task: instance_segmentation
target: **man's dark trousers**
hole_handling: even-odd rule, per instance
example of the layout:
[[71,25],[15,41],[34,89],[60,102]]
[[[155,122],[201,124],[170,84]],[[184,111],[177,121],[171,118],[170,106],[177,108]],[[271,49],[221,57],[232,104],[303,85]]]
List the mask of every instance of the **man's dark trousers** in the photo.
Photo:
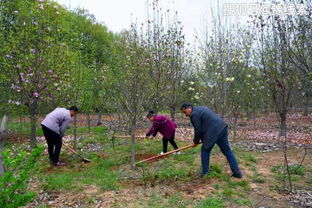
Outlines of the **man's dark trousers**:
[[59,157],[62,145],[62,138],[60,135],[43,125],[42,124],[42,129],[47,142],[48,148],[49,158],[51,163],[56,164],[59,162]]
[[[230,165],[231,171],[232,169],[233,174],[241,175],[240,169],[239,169],[237,161],[233,153],[230,148],[228,141],[228,127],[224,127],[226,128],[220,133],[216,142],[216,143],[219,147],[221,151],[226,157]],[[209,166],[210,158],[210,154],[214,146],[214,144],[208,148],[206,149],[202,144],[201,151],[201,156],[202,170],[202,174],[205,175],[209,173]]]

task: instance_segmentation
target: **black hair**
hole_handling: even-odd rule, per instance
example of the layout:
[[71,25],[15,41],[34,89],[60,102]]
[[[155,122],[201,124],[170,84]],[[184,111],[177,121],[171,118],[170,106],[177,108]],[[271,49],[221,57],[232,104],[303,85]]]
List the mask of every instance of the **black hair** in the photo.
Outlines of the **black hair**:
[[149,110],[148,115],[147,113],[146,117],[149,118],[156,115],[156,114],[153,110]]
[[75,112],[76,112],[80,111],[79,110],[76,106],[72,106],[68,109]]
[[183,103],[185,104],[182,104],[180,111],[181,109],[181,111],[188,108],[193,108],[193,105],[188,103]]

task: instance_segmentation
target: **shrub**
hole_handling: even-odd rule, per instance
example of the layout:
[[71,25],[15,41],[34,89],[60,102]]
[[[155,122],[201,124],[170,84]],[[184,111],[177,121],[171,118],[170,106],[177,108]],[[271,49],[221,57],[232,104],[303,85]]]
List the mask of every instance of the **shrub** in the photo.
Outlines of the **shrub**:
[[38,146],[29,154],[25,151],[21,151],[14,153],[7,151],[2,152],[4,165],[6,166],[6,171],[3,176],[0,177],[0,207],[8,208],[12,208],[21,206],[25,205],[32,200],[35,195],[35,193],[27,191],[27,184],[30,178],[30,174],[34,167],[37,159],[43,151],[44,147],[42,146]]

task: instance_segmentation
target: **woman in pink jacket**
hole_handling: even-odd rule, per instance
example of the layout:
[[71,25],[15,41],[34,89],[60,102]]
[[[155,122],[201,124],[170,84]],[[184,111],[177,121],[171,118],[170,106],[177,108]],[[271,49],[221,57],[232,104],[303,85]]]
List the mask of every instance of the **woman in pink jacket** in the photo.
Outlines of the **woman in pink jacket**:
[[162,154],[167,152],[168,142],[175,148],[173,149],[178,149],[178,147],[174,140],[175,134],[175,130],[177,127],[177,125],[169,118],[163,115],[155,115],[157,114],[153,111],[149,111],[146,117],[152,122],[153,122],[153,124],[149,131],[146,134],[147,138],[148,137],[151,135],[156,136],[159,131],[163,136],[163,140],[162,138],[163,144],[163,152],[159,153]]

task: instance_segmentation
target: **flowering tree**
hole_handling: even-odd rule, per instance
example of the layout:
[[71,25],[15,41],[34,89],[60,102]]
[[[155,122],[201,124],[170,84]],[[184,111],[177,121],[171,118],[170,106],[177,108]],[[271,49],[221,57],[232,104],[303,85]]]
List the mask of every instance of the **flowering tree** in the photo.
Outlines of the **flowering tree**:
[[63,57],[67,56],[60,32],[62,30],[60,21],[58,20],[62,9],[56,5],[42,0],[36,1],[23,1],[15,0],[1,2],[1,6],[4,24],[2,28],[5,35],[6,43],[8,47],[5,55],[6,59],[4,68],[11,85],[11,89],[15,92],[12,99],[17,99],[18,103],[27,107],[31,122],[31,142],[32,146],[36,146],[36,120],[39,104],[46,99],[52,101],[54,92],[61,91],[62,80],[67,76],[66,70],[68,66],[64,64]]
[[129,132],[131,135],[131,167],[134,168],[135,156],[134,158],[135,148],[135,136],[138,125],[142,117],[145,112],[144,107],[149,102],[147,98],[150,92],[150,84],[145,80],[148,75],[148,64],[146,60],[147,55],[144,46],[144,41],[142,38],[142,31],[140,34],[136,25],[132,24],[130,31],[124,33],[124,39],[121,39],[119,43],[119,47],[123,49],[118,59],[118,70],[111,74],[116,81],[116,93],[118,101],[117,103],[120,114],[124,114],[124,119],[127,121]]

